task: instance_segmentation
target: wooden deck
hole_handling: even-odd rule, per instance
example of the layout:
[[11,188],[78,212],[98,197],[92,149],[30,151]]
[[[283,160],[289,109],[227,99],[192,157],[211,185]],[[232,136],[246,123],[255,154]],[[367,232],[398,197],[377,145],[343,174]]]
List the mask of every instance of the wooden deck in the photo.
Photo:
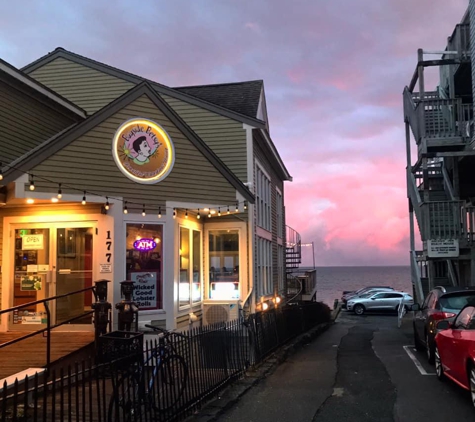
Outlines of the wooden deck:
[[[42,367],[46,365],[46,337],[40,334],[27,339],[0,349],[0,379],[4,378],[31,367]],[[71,354],[88,345],[94,341],[94,332],[53,332],[51,336],[51,361],[52,363]],[[4,332],[0,334],[0,345],[11,340],[22,336],[28,333],[24,332]]]

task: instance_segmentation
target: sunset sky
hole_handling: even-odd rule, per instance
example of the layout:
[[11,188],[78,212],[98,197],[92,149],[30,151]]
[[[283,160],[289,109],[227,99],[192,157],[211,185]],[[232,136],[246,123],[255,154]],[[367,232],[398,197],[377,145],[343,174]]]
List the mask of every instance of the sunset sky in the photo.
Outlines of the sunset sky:
[[[287,224],[301,233],[303,242],[314,242],[317,266],[350,265],[408,265],[409,229],[405,181],[405,144],[402,108],[402,90],[409,82],[415,67],[417,48],[441,50],[468,6],[468,0],[177,0],[105,1],[101,0],[55,1],[18,0],[0,2],[0,57],[19,68],[60,46],[74,52],[171,86],[219,83],[260,79],[264,80],[272,138],[294,180],[285,187]],[[304,264],[312,264],[311,248],[304,248]]]

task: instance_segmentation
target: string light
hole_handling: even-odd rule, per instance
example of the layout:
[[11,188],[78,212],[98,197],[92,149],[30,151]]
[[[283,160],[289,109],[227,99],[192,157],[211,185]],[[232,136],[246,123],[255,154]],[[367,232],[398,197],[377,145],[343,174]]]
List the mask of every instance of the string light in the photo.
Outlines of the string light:
[[160,219],[162,218],[161,207],[159,207],[158,216],[159,220]]
[[230,214],[229,205],[227,207],[227,214]]
[[124,214],[128,214],[127,204],[127,200],[126,202],[125,200],[123,208],[123,212]]
[[220,207],[218,207],[218,216],[221,216]]
[[247,201],[244,201],[244,210],[247,210]]
[[82,205],[86,205],[86,192],[85,190],[83,196],[82,201]]
[[200,219],[201,218],[200,214],[200,210],[198,209],[197,215],[197,219]]
[[33,175],[30,175],[30,182],[29,189],[30,191],[34,191],[35,189],[35,183],[34,185]]
[[146,216],[145,205],[146,204],[143,204],[142,215],[144,218]]
[[175,220],[176,216],[176,210],[177,209],[173,208],[173,217]]
[[109,210],[110,209],[110,205],[108,199],[108,197],[106,197],[106,199],[105,210]]
[[62,194],[61,183],[58,184],[58,189],[57,198],[60,199],[62,198]]
[[236,203],[236,207],[235,212],[238,213],[239,212],[238,203]]
[[185,213],[185,218],[188,218],[188,212],[186,208]]
[[0,181],[3,180],[3,175],[2,164],[0,161]]
[[209,211],[208,214],[208,218],[211,218],[212,214],[211,216],[211,211]]

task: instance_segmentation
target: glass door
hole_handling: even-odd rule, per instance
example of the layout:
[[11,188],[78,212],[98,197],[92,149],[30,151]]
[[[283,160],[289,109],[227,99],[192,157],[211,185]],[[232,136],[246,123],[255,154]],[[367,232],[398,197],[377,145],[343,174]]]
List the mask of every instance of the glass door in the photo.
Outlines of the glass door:
[[[93,227],[61,227],[56,229],[56,259],[54,271],[54,280],[56,295],[64,295],[84,289],[92,286],[93,282]],[[56,324],[75,319],[64,326],[71,329],[70,325],[91,325],[92,321],[91,315],[83,316],[86,312],[91,311],[92,297],[92,292],[88,291],[71,295],[56,300],[54,312]]]
[[[13,301],[12,306],[17,306],[43,299],[54,295],[54,289],[52,285],[50,239],[50,228],[16,228],[14,232],[13,247],[14,251],[13,282]],[[42,327],[46,326],[46,312],[43,304],[22,308],[11,315],[9,322],[9,329],[33,331]]]
[[[64,297],[48,302],[51,315],[51,325],[67,322],[57,329],[64,330],[92,330],[92,316],[84,314],[90,311],[93,300],[92,291],[70,294],[93,286],[93,242],[95,226],[80,226],[73,224],[67,226],[56,224],[31,225],[19,226],[14,230],[13,307],[31,302],[56,296],[65,295]],[[46,326],[46,310],[43,304],[23,308],[17,312],[10,318],[9,329],[33,331]]]

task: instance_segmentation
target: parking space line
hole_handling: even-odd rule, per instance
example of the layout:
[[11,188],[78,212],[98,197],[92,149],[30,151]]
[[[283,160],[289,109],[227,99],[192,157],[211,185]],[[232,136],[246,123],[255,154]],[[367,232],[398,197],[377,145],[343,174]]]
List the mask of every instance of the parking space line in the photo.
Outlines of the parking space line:
[[404,348],[404,349],[419,371],[422,375],[437,375],[434,373],[428,373],[423,367],[414,354],[411,349],[415,349],[413,345],[407,345],[402,347]]

